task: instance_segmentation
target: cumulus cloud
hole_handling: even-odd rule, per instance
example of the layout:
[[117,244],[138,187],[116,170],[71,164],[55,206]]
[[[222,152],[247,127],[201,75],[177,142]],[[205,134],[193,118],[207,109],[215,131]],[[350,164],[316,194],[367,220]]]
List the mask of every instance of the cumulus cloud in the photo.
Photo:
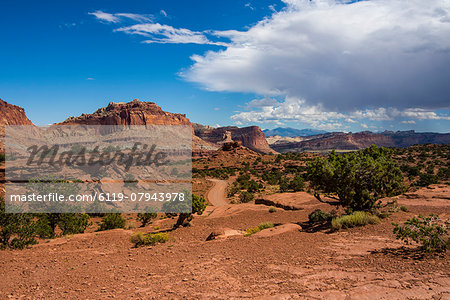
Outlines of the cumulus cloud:
[[247,108],[248,108],[267,107],[277,105],[278,103],[278,101],[276,99],[268,97],[266,97],[262,99],[255,99],[247,103]]
[[419,108],[409,108],[402,110],[393,107],[385,108],[369,109],[346,112],[342,112],[325,110],[321,104],[313,105],[308,104],[306,100],[293,97],[287,97],[282,101],[277,101],[272,98],[267,97],[260,99],[255,99],[247,103],[246,107],[249,111],[238,112],[230,118],[237,124],[240,125],[255,123],[267,123],[284,124],[284,122],[295,122],[321,129],[330,130],[341,130],[345,128],[349,128],[352,124],[359,123],[362,128],[374,127],[366,124],[367,121],[400,121],[405,124],[416,124],[411,118],[418,120],[450,120],[449,116],[435,113],[436,112]]
[[317,128],[325,128],[330,129],[330,124],[340,127],[342,124],[337,122],[337,120],[346,118],[344,114],[336,112],[324,111],[322,105],[308,105],[305,100],[289,97],[287,97],[282,103],[276,102],[272,104],[268,104],[274,99],[266,98],[259,100],[254,100],[248,103],[246,107],[259,107],[259,109],[245,112],[240,112],[232,116],[231,119],[237,123],[235,124],[259,123],[268,123],[283,124],[283,122],[299,122],[310,125]]
[[[372,107],[395,107],[402,110],[408,108],[436,109],[449,107],[450,49],[450,1],[446,0],[377,0],[353,2],[334,0],[284,0],[286,7],[261,21],[246,31],[215,31],[215,35],[228,38],[230,42],[224,50],[210,51],[202,55],[192,55],[193,66],[181,75],[189,81],[200,83],[208,90],[219,91],[250,92],[265,95],[294,97],[305,101],[310,107],[321,104],[323,110],[345,112]],[[415,111],[419,117],[422,112]]]

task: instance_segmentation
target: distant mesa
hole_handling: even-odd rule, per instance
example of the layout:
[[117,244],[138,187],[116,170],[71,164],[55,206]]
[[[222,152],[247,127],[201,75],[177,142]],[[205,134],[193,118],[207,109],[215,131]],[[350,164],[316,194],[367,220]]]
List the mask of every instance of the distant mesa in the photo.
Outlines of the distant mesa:
[[[346,133],[340,132],[326,133],[320,130],[308,129],[278,128],[263,131],[257,126],[241,127],[231,126],[215,128],[210,126],[193,123],[184,114],[165,112],[155,102],[144,102],[136,99],[130,102],[111,102],[108,106],[99,109],[91,114],[83,114],[77,117],[70,117],[57,125],[73,125],[78,124],[89,125],[191,125],[193,134],[192,141],[193,153],[194,157],[206,156],[219,149],[233,149],[236,145],[243,146],[259,153],[276,153],[312,151],[328,151],[332,149],[341,150],[356,150],[366,148],[373,144],[385,147],[407,147],[412,145],[429,143],[436,144],[450,144],[450,134],[428,133],[419,133],[412,131],[387,131],[380,133],[374,133],[367,131],[356,133]],[[4,136],[4,125],[34,125],[27,117],[23,108],[8,103],[0,99],[0,135]],[[0,141],[0,151],[4,153],[4,144]]]
[[273,149],[280,153],[291,152],[318,151],[326,151],[334,149],[339,150],[357,150],[369,147],[373,144],[384,147],[398,147],[402,148],[418,144],[424,144],[428,143],[435,144],[446,144],[450,143],[450,134],[446,133],[442,134],[438,133],[417,133],[413,130],[409,131],[387,131],[380,133],[375,133],[368,131],[353,133],[344,133],[340,132],[330,133],[306,137],[303,137],[301,141],[295,140],[291,138],[281,138],[269,140]]
[[327,133],[326,131],[313,129],[301,129],[287,128],[277,127],[279,128],[271,129],[267,129],[263,130],[264,134],[268,137],[272,136],[289,137],[302,137],[315,135]]

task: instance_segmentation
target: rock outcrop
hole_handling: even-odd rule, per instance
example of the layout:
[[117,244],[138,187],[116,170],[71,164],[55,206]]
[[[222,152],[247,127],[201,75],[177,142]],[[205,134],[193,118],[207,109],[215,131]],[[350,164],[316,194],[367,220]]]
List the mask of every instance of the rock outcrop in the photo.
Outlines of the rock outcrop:
[[296,142],[291,140],[276,139],[271,146],[275,151],[282,153],[289,152],[319,151],[335,149],[344,150],[357,150],[369,147],[373,144],[384,147],[407,147],[416,144],[423,144],[427,143],[438,144],[445,144],[450,143],[450,134],[428,133],[417,133],[413,131],[396,131],[398,132],[387,131],[380,133],[373,133],[369,131],[355,133],[344,133],[340,132],[323,134],[315,136],[308,137],[301,141]]
[[[155,102],[144,102],[136,99],[128,103],[121,102],[117,103],[111,102],[107,107],[101,108],[91,114],[83,114],[78,117],[70,117],[57,125],[72,125],[76,124],[89,125],[190,125],[192,124],[185,114],[173,113],[163,111]],[[205,156],[210,152],[217,150],[219,146],[202,140],[194,135],[192,145],[194,157]]]
[[241,142],[243,146],[260,153],[270,153],[274,152],[270,147],[265,138],[264,134],[258,126],[253,126],[241,128],[232,126],[226,127],[213,128],[209,127],[203,127],[197,126],[194,127],[195,135],[208,142],[219,145],[235,141]]
[[4,146],[3,139],[5,132],[5,125],[34,125],[27,117],[24,109],[18,106],[10,104],[0,99],[0,152],[4,152]]
[[142,102],[136,99],[128,103],[117,103],[111,102],[107,107],[101,108],[92,114],[83,114],[78,117],[70,117],[66,120],[58,124],[60,125],[70,125],[74,124],[93,125],[191,125],[190,121],[184,114],[164,112],[155,102]]

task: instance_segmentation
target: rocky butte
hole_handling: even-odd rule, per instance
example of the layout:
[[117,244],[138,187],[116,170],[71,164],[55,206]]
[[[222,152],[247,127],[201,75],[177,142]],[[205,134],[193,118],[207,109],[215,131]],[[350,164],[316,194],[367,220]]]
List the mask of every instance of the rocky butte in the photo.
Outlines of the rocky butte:
[[194,124],[194,129],[195,135],[208,142],[220,145],[226,143],[237,141],[241,142],[243,146],[260,153],[275,153],[268,144],[264,134],[258,126],[253,126],[241,128],[233,126],[215,128],[208,126],[203,126],[199,124]]
[[83,114],[78,117],[70,117],[66,120],[58,124],[60,125],[71,125],[75,124],[90,125],[191,125],[190,121],[184,114],[164,112],[155,102],[142,102],[136,99],[128,103],[121,102],[117,103],[112,102],[106,107],[98,109],[97,111],[91,114]]
[[27,117],[24,109],[18,106],[10,104],[1,99],[0,100],[0,152],[4,152],[4,146],[3,139],[5,132],[5,125],[34,125]]
[[[91,114],[83,114],[78,117],[70,117],[58,125],[72,125],[76,124],[91,125],[192,125],[190,121],[184,114],[164,112],[155,102],[143,102],[136,99],[128,103],[117,103],[111,102],[107,107],[98,109],[97,111]],[[266,140],[264,134],[259,127],[255,126],[242,128],[234,127],[227,127],[215,128],[198,124],[193,124],[193,152],[196,157],[218,149],[223,143],[236,141],[240,141],[242,145],[258,152],[265,153],[273,152]]]

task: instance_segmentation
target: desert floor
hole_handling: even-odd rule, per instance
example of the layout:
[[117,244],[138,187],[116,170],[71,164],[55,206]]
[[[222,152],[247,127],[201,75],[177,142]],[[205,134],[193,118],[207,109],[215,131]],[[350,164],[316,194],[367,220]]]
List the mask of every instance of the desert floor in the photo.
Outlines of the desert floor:
[[[411,248],[405,248],[393,235],[391,222],[401,222],[417,214],[437,213],[445,219],[450,217],[450,191],[448,186],[433,186],[397,198],[400,205],[407,205],[409,212],[396,212],[380,224],[350,229],[332,233],[325,231],[309,232],[299,225],[308,220],[308,214],[316,208],[331,210],[330,205],[311,200],[298,199],[305,209],[295,211],[279,209],[272,214],[266,205],[242,204],[208,207],[204,215],[194,217],[192,226],[169,231],[171,242],[150,247],[134,248],[129,239],[133,231],[154,232],[157,225],[163,230],[170,229],[176,219],[161,219],[144,228],[86,233],[45,241],[22,251],[0,251],[0,298],[46,299],[51,298],[85,298],[89,299],[108,298],[147,299],[200,298],[328,299],[450,299],[450,265],[449,254],[423,257]],[[266,221],[284,225],[262,231],[252,236],[232,235]],[[206,242],[211,232],[223,233],[224,237]]]

